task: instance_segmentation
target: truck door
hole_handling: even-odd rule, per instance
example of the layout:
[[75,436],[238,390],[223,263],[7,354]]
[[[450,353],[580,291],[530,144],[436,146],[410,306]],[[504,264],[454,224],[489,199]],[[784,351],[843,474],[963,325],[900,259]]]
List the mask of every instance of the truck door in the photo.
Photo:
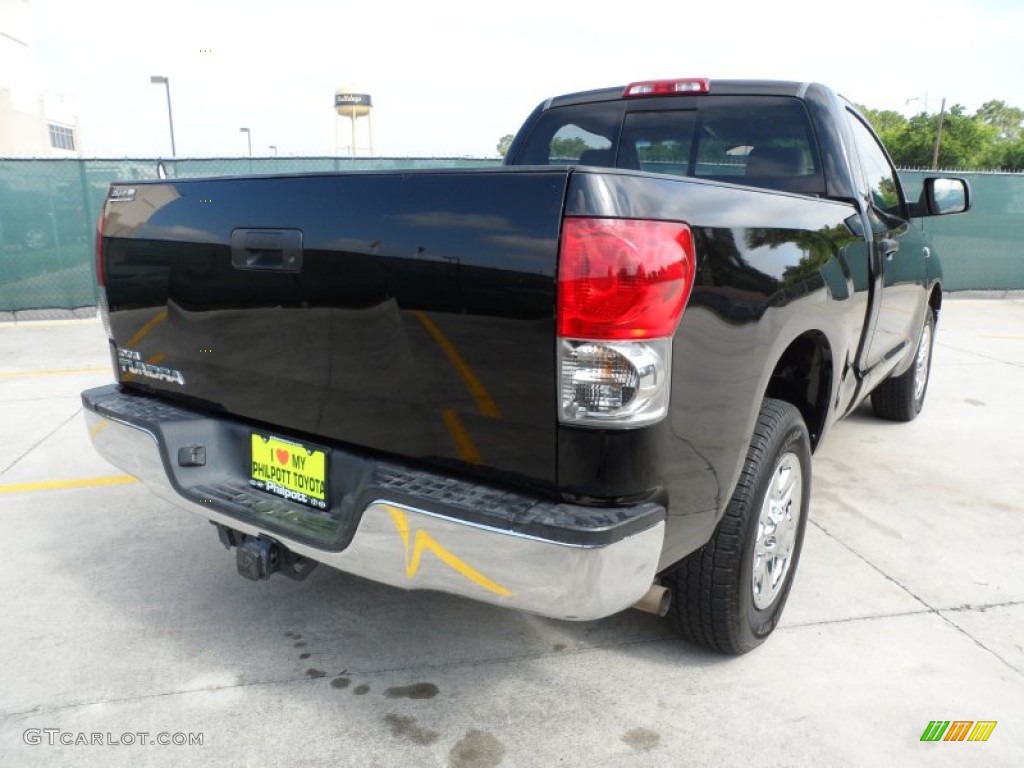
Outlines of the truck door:
[[867,386],[871,387],[913,353],[923,319],[924,295],[927,285],[926,260],[928,253],[921,229],[908,221],[906,204],[898,175],[881,144],[864,122],[854,112],[848,111],[848,120],[856,153],[859,157],[862,189],[866,195],[868,207],[867,217],[869,229],[865,234],[868,244],[872,298],[865,324],[865,336],[858,362],[860,370],[864,372]]

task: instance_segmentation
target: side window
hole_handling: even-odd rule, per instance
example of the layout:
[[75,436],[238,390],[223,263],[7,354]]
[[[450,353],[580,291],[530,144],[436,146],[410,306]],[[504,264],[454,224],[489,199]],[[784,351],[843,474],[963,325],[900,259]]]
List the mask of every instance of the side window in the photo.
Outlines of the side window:
[[849,112],[849,122],[860,160],[868,185],[873,205],[879,209],[891,214],[902,215],[901,192],[898,175],[890,163],[883,149],[873,134],[853,112]]
[[604,161],[592,163],[609,166],[614,165],[614,156],[610,139],[602,135],[593,133],[580,126],[571,123],[561,127],[555,134],[549,142],[548,163],[552,165],[566,165],[577,164],[583,154],[587,153],[588,158]]
[[544,112],[530,132],[513,161],[514,165],[597,165],[609,167],[615,165],[615,148],[618,141],[624,106],[620,101],[583,104],[554,108]]

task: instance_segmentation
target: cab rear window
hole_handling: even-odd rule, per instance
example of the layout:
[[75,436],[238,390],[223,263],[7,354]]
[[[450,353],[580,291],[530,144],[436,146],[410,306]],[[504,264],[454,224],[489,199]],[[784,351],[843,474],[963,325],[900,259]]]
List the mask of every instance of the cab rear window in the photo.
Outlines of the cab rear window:
[[623,101],[571,105],[548,110],[539,119],[513,162],[518,165],[583,165],[624,168],[653,173],[702,178],[813,195],[824,195],[825,185],[818,149],[805,107],[798,99],[787,97],[714,97],[659,99],[657,104],[646,102],[639,108],[631,108]]

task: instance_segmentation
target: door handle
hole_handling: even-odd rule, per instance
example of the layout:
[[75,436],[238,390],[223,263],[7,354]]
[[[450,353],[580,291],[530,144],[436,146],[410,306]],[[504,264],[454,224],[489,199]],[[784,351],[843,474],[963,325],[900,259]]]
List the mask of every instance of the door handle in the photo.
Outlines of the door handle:
[[234,229],[231,234],[231,250],[232,264],[236,269],[245,270],[296,272],[301,270],[303,258],[302,237],[302,230],[278,229]]
[[899,241],[894,238],[883,238],[880,242],[880,249],[883,255],[887,257],[899,251]]

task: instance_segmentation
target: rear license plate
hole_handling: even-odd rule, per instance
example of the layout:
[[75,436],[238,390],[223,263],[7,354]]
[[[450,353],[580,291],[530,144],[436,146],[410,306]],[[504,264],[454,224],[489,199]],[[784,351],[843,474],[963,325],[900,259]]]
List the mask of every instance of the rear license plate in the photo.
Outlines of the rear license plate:
[[306,446],[298,442],[253,432],[251,438],[250,486],[285,499],[317,509],[326,509],[328,505],[327,470],[326,450]]

